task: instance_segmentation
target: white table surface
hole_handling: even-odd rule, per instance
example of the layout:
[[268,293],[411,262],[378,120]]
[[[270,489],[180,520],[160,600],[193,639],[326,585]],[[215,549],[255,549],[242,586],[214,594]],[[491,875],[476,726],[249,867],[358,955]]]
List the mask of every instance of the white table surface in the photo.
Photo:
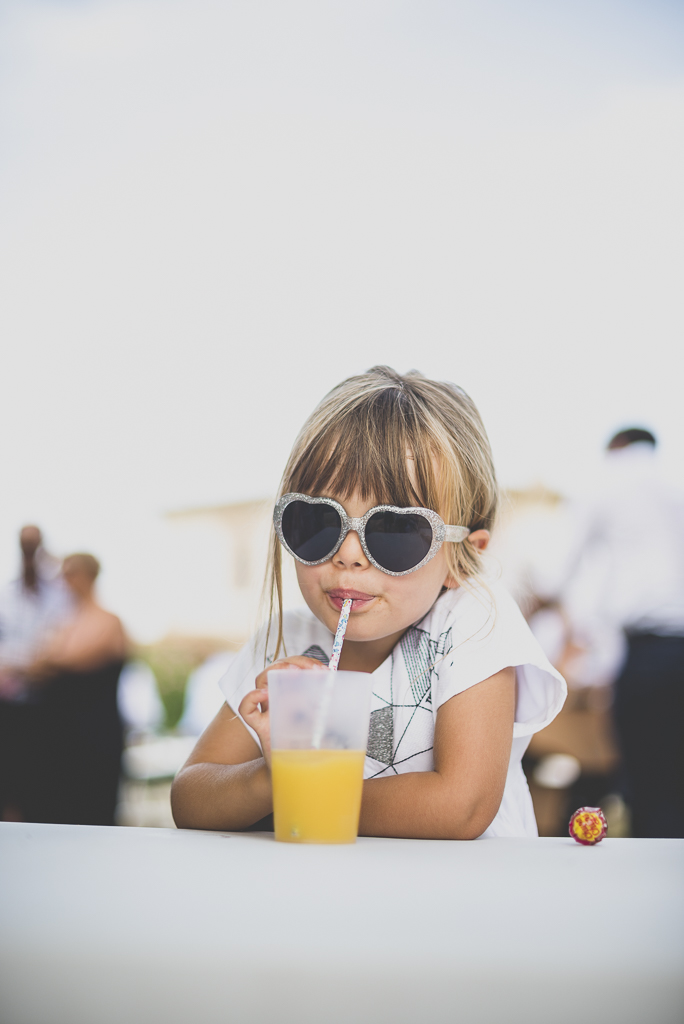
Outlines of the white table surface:
[[457,842],[362,839],[354,846],[323,847],[276,844],[269,835],[4,823],[0,825],[0,1019],[3,1024],[155,1024],[159,1022],[322,1024],[362,1020],[375,1024],[464,1022],[468,1024],[598,1022],[602,1024],[680,1024],[684,1017],[684,840],[606,840],[596,848],[583,848],[569,839],[510,839]]

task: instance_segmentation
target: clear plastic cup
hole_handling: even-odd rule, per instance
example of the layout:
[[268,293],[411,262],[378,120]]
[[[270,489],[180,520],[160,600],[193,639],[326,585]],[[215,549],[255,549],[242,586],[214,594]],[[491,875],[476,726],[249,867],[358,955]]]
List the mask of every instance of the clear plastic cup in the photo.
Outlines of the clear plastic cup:
[[298,843],[354,843],[357,837],[361,802],[364,760],[369,726],[372,677],[367,673],[342,671],[292,670],[272,670],[268,675],[275,838],[279,841]]

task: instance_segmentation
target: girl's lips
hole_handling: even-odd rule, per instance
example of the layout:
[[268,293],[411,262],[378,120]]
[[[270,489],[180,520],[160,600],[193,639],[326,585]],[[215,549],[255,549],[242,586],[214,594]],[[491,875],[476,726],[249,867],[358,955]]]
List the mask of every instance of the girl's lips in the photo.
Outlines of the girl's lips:
[[369,594],[353,590],[339,589],[328,590],[328,597],[335,608],[339,611],[342,609],[343,602],[348,599],[352,599],[352,611],[358,611],[367,606],[374,600],[376,595]]

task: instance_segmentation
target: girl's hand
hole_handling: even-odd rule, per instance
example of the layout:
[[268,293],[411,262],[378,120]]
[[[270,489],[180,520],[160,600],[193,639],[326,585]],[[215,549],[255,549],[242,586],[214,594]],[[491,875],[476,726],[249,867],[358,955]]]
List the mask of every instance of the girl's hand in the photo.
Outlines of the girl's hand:
[[302,656],[295,656],[286,658],[274,663],[266,668],[256,677],[256,689],[248,693],[241,702],[238,709],[240,716],[256,733],[260,742],[264,758],[269,768],[271,764],[270,725],[268,711],[268,672],[277,669],[291,669],[320,670],[325,667],[318,660]]

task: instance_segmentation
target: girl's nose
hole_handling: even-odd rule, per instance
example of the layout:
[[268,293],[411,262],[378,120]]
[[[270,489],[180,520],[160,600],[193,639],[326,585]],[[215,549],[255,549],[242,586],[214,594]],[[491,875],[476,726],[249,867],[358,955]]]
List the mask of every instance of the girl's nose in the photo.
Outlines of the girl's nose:
[[357,532],[351,529],[340,547],[333,557],[332,562],[339,568],[349,568],[353,567],[366,568],[371,566],[363,550]]

